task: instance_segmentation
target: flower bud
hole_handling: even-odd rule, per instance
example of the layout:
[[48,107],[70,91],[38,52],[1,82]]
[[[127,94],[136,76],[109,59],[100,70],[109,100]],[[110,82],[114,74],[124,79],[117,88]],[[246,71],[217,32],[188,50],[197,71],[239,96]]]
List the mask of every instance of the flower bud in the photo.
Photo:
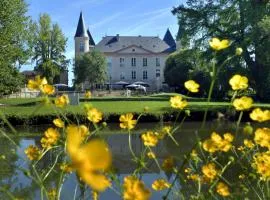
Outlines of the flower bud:
[[235,54],[238,56],[240,56],[242,54],[243,50],[243,49],[239,47],[240,48],[236,48]]
[[248,124],[243,128],[243,132],[248,135],[252,135],[253,131],[253,127],[249,124]]

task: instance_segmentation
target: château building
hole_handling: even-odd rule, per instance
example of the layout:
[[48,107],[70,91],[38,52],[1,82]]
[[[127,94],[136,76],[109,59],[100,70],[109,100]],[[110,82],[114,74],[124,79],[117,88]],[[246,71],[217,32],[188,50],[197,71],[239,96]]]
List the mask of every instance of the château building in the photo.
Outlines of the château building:
[[[96,44],[89,30],[86,30],[83,16],[81,12],[80,15],[75,36],[75,58],[94,49],[99,51],[105,54],[107,60],[108,70],[108,82],[112,84],[121,81],[129,82],[130,84],[137,81],[142,81],[149,84],[151,90],[158,90],[162,89],[162,85],[164,82],[164,70],[166,58],[170,54],[176,50],[176,43],[169,29],[167,31],[163,40],[156,36],[122,36],[118,35],[112,36],[104,36],[101,41]],[[85,87],[87,87],[87,83],[85,83]]]

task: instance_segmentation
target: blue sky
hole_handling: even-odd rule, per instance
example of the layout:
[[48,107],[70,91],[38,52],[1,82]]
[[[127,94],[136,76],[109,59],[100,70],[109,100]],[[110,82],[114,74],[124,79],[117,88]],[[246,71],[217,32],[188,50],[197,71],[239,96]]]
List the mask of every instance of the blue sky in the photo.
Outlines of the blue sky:
[[[118,34],[123,35],[127,35],[158,36],[162,39],[167,29],[169,27],[174,37],[177,33],[178,27],[176,17],[172,15],[170,11],[174,6],[178,6],[184,0],[26,0],[29,6],[28,14],[36,21],[41,13],[47,13],[51,16],[53,23],[58,23],[62,29],[65,35],[68,39],[66,55],[69,59],[74,58],[74,36],[76,29],[80,12],[82,10],[86,24],[89,28],[92,35],[96,43],[100,41],[103,36],[108,35],[114,35]],[[73,77],[72,66],[69,66],[69,76],[70,84]],[[20,70],[33,69],[34,66],[25,66]]]

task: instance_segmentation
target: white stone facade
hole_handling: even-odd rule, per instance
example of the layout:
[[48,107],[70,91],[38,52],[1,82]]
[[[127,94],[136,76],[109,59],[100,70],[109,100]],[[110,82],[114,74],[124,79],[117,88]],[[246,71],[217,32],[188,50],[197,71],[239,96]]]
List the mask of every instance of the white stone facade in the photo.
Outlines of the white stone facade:
[[150,85],[150,90],[160,91],[164,82],[164,69],[166,60],[170,53],[174,52],[176,48],[176,43],[168,29],[162,41],[159,37],[127,36],[106,36],[96,45],[89,30],[86,31],[83,17],[81,12],[76,34],[74,38],[75,40],[75,57],[94,49],[103,53],[107,57],[108,73],[108,83],[111,84],[121,81],[127,82],[131,84],[138,81],[142,81]]
[[115,83],[119,81],[124,81],[130,83],[130,84],[139,81],[145,82],[149,84],[151,90],[162,90],[162,84],[164,81],[164,72],[165,62],[168,55],[166,54],[161,54],[139,53],[128,53],[120,52],[122,53],[106,54],[108,64],[108,68],[110,83]]

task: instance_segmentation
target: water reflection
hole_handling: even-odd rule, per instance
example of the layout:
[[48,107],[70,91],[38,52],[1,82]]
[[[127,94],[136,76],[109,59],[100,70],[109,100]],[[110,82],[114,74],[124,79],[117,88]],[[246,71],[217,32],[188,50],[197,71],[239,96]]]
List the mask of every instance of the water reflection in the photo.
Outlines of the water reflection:
[[[40,199],[40,187],[33,181],[21,170],[18,168],[33,170],[29,168],[24,151],[25,148],[32,144],[40,147],[40,136],[11,137],[19,146],[17,147],[10,141],[3,137],[0,137],[0,154],[1,158],[0,167],[0,186],[11,192],[16,197],[20,197],[23,199]],[[200,138],[208,137],[210,132],[214,130],[221,132],[226,132],[234,129],[234,124],[207,123],[207,130],[198,133],[197,131],[200,124],[198,123],[186,123],[183,128],[174,135],[179,144],[180,148],[176,146],[174,142],[168,138],[160,142],[153,150],[157,154],[157,159],[161,162],[167,155],[173,155],[177,158],[177,162],[181,163],[186,152],[190,151],[196,137],[196,133]],[[122,133],[119,129],[117,124],[110,124],[109,126],[110,134],[103,133],[104,138],[108,143],[113,154],[113,166],[121,181],[124,177],[132,173],[136,167],[131,158],[128,143],[128,135]],[[65,200],[74,199],[74,193],[76,198],[77,199],[90,199],[90,194],[88,189],[84,194],[84,186],[79,184],[78,179],[74,173],[65,179],[60,198]],[[166,177],[165,173],[160,174],[159,170],[156,164],[149,162],[147,166],[150,170],[145,172],[144,170],[142,179],[149,188],[150,188],[153,181],[157,178]],[[56,157],[60,152],[56,148],[55,152],[51,152],[45,155],[43,159],[38,164],[37,168],[42,172],[50,166],[52,166],[55,161]],[[132,134],[132,146],[136,155],[140,155],[144,149],[144,147],[139,134]],[[60,174],[56,172],[53,172],[46,181],[46,187],[54,187],[58,185]],[[26,128],[21,128],[18,132],[25,133],[42,133],[47,127],[28,127]],[[120,198],[115,192],[109,189],[100,196],[101,200],[105,199],[116,200]],[[136,130],[135,132],[139,133],[145,130],[153,129],[153,127],[159,127],[159,124],[144,124],[141,126],[142,130]],[[154,192],[151,199],[162,199],[163,192]],[[0,192],[0,199],[8,199],[7,195]],[[60,155],[58,159],[58,163],[62,163],[63,159]],[[118,187],[118,185],[113,185],[113,187]]]

